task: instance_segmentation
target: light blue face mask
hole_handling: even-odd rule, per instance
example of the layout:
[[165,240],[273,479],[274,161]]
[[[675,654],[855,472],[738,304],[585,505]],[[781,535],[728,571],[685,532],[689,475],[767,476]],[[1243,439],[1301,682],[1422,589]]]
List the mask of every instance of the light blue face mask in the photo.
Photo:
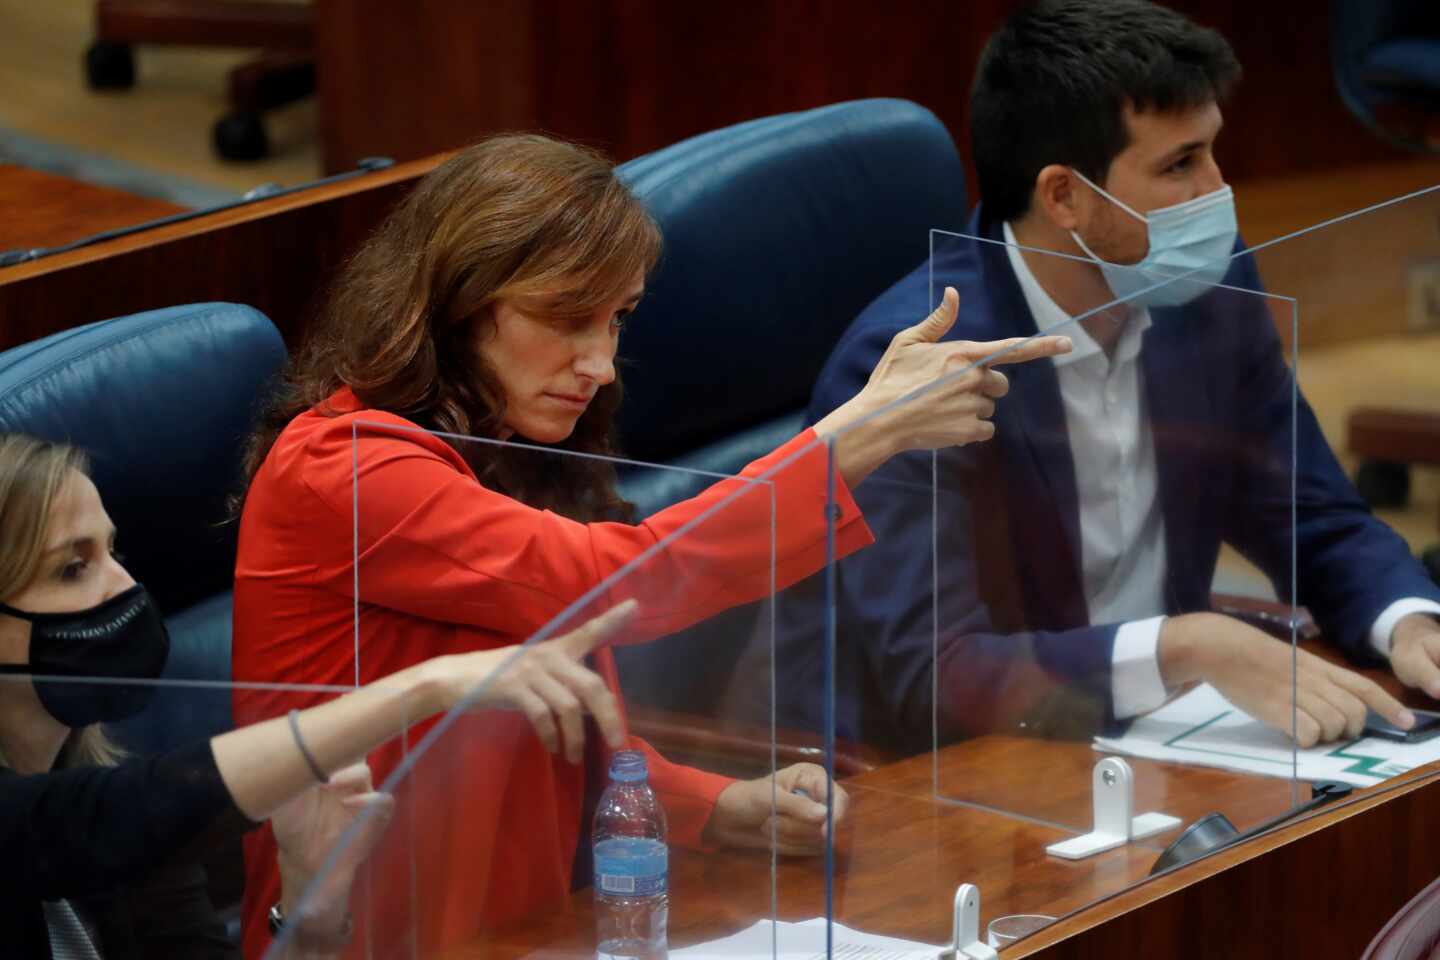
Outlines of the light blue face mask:
[[[1227,271],[1238,230],[1232,189],[1229,185],[1182,203],[1140,214],[1076,171],[1075,175],[1102,196],[1147,226],[1149,250],[1141,262],[1131,265],[1113,264],[1096,256],[1074,230],[1070,234],[1087,256],[1097,263],[1114,296],[1127,302],[1150,307],[1178,306],[1192,301],[1221,280]],[[1148,290],[1173,276],[1186,278]]]

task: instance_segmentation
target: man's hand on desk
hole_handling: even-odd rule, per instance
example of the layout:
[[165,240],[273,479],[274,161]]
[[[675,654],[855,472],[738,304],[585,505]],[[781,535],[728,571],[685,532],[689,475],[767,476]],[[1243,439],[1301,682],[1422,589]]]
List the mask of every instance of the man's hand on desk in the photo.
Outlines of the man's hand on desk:
[[777,852],[787,855],[817,855],[825,850],[826,810],[823,802],[828,786],[834,791],[834,820],[838,827],[848,809],[848,796],[839,784],[830,784],[823,768],[815,764],[801,763],[777,771],[774,775],[748,781],[735,781],[721,793],[705,830],[705,840],[725,845],[755,848],[770,848],[773,825]]
[[1289,733],[1292,724],[1291,675],[1294,670],[1294,734],[1299,747],[1310,747],[1321,742],[1358,736],[1363,728],[1367,705],[1401,728],[1410,729],[1415,717],[1397,700],[1365,676],[1329,663],[1305,650],[1293,651],[1290,645],[1236,619],[1214,613],[1199,613],[1167,618],[1161,630],[1158,653],[1161,676],[1169,690],[1202,680],[1211,684],[1240,709],[1271,726]]
[[1428,614],[1413,613],[1399,619],[1391,635],[1391,667],[1396,677],[1407,686],[1421,689],[1432,698],[1440,699],[1440,622]]

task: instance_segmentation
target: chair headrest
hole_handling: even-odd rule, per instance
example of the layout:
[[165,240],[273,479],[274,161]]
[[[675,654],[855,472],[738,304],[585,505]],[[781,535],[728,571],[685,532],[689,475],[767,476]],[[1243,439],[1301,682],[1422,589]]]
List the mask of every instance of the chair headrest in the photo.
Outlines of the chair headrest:
[[285,345],[272,323],[253,308],[227,303],[204,303],[164,309],[95,323],[58,333],[0,354],[0,430],[26,433],[79,446],[89,454],[94,479],[119,534],[118,543],[132,574],[152,590],[163,609],[171,614],[233,583],[234,524],[225,524],[225,499],[236,489],[243,446],[263,390],[285,361]]
[[621,175],[660,223],[666,250],[644,300],[621,338],[620,361],[627,392],[620,423],[624,453],[647,460],[666,460],[747,426],[805,407],[819,369],[847,325],[869,302],[928,256],[929,229],[963,227],[967,208],[963,166],[949,133],[932,113],[908,101],[876,98],[761,119],[700,135],[620,166]]

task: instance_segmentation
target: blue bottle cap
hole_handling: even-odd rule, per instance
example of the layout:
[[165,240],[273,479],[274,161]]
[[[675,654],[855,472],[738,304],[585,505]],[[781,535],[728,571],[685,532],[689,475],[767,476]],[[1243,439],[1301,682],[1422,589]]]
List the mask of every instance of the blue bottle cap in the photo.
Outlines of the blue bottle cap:
[[647,767],[644,754],[638,751],[630,750],[616,752],[613,756],[610,768],[610,778],[615,781],[624,782],[630,782],[643,781],[647,779]]

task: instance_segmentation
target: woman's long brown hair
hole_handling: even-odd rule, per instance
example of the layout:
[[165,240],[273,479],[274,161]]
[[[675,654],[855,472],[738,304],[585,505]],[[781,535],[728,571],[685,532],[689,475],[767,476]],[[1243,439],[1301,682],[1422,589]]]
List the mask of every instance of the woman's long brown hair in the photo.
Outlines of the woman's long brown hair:
[[[659,228],[603,156],[582,147],[533,134],[492,137],[460,152],[426,175],[341,270],[302,349],[291,362],[246,449],[245,486],[249,485],[281,432],[292,419],[348,385],[366,407],[395,413],[429,430],[488,438],[500,436],[506,408],[502,388],[476,348],[493,324],[492,305],[502,297],[567,314],[587,312],[622,293],[637,275],[647,275],[660,257]],[[627,506],[616,493],[614,470],[606,461],[455,442],[483,484],[532,505],[583,520],[626,516]],[[599,390],[570,437],[552,447],[594,454],[614,454],[613,421],[622,393],[618,379]]]

